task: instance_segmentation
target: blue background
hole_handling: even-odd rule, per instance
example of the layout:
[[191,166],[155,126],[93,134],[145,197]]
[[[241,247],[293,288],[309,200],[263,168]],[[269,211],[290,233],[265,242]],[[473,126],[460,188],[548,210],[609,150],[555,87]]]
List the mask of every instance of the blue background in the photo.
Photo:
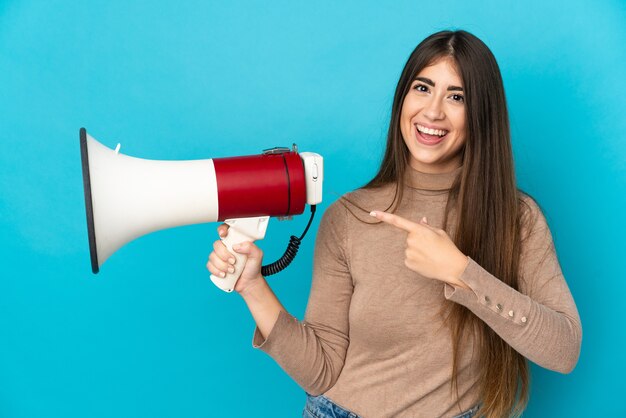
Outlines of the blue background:
[[[581,358],[573,374],[562,375],[533,366],[532,397],[525,417],[624,416],[626,327],[622,296],[626,292],[624,258],[626,158],[626,47],[626,7],[624,1],[501,1],[373,2],[228,1],[5,1],[0,2],[0,411],[1,417],[128,417],[299,416],[304,400],[303,392],[268,356],[251,348],[253,322],[239,296],[223,294],[211,284],[204,266],[217,224],[182,227],[150,234],[120,249],[95,277],[90,271],[78,137],[80,126],[111,148],[121,141],[124,154],[153,159],[193,159],[254,154],[265,148],[296,142],[300,148],[324,155],[326,168],[324,208],[343,193],[364,184],[374,173],[381,157],[395,83],[410,52],[425,36],[439,29],[464,28],[485,40],[501,65],[510,108],[518,184],[539,200],[551,225],[562,266],[578,306],[585,330]],[[302,318],[309,290],[314,229],[291,268],[270,281],[289,312]],[[272,221],[262,244],[268,262],[281,255],[290,234],[300,234],[308,216],[300,216],[289,222]]]

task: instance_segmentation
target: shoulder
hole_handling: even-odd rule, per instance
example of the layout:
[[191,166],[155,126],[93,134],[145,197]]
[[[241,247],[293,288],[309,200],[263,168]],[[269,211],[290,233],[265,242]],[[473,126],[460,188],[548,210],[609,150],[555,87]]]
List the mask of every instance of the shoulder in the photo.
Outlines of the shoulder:
[[518,202],[520,210],[520,215],[524,217],[535,217],[542,213],[541,209],[538,202],[530,195],[524,191],[518,190]]
[[520,190],[518,194],[520,225],[522,233],[522,240],[532,235],[541,235],[543,236],[550,235],[550,233],[546,217],[543,210],[537,200],[530,195]]
[[524,191],[518,190],[518,201],[520,212],[520,216],[527,219],[532,222],[536,222],[541,218],[545,219],[542,208],[540,206],[537,200],[529,194]]
[[327,207],[321,221],[320,227],[338,229],[345,228],[350,224],[356,222],[360,224],[365,223],[373,223],[373,218],[368,214],[373,210],[387,209],[391,204],[395,196],[395,189],[394,185],[386,185],[381,187],[364,189],[364,188],[357,189],[341,196]]
[[341,197],[329,207],[329,211],[332,206],[340,207],[344,214],[348,215],[348,222],[359,221],[367,223],[371,223],[372,219],[369,214],[373,210],[387,210],[393,203],[396,193],[396,189],[394,183],[374,188],[361,188],[345,194]]

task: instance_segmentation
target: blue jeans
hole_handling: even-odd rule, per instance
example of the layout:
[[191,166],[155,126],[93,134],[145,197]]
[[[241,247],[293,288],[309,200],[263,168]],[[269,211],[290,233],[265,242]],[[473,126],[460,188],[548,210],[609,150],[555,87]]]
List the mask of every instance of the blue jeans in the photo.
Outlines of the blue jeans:
[[[304,418],[360,418],[358,415],[337,405],[329,399],[323,395],[317,396],[312,396],[307,393],[307,398],[304,410],[302,416]],[[479,408],[479,404],[468,410],[453,418],[471,418],[475,416]]]

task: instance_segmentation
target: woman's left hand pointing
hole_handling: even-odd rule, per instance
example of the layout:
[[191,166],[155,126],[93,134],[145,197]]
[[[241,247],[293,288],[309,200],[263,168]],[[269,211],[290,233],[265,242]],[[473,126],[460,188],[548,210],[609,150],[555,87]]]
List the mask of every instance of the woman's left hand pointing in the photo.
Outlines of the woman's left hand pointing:
[[457,247],[445,231],[428,225],[425,217],[418,223],[413,222],[394,214],[380,211],[372,211],[370,215],[408,233],[406,240],[407,245],[405,253],[405,265],[410,269],[426,277],[442,281],[454,286],[468,288],[466,284],[461,281],[460,277],[468,264],[469,260]]

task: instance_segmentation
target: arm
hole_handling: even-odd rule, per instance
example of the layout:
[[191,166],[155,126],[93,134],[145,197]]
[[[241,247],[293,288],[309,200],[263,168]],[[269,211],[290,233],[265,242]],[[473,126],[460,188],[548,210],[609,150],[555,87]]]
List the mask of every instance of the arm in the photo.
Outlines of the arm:
[[[246,303],[257,325],[253,338],[253,346],[267,353],[307,392],[314,395],[324,393],[334,385],[342,368],[348,344],[348,310],[353,288],[345,256],[345,209],[334,203],[324,214],[317,234],[312,287],[304,323],[299,321],[287,312],[260,273],[263,252],[252,243],[244,243],[232,249],[248,256],[248,260],[235,287]],[[207,266],[211,273],[223,278],[234,260],[220,241],[216,241]],[[221,226],[218,230],[221,236],[227,232],[227,226]]]
[[[324,393],[334,385],[342,369],[349,341],[348,311],[353,290],[353,286],[346,255],[346,209],[336,202],[328,208],[320,223],[316,240],[312,286],[304,321],[299,321],[287,313],[279,304],[266,301],[276,299],[269,288],[258,293],[265,295],[251,298],[242,294],[256,319],[255,312],[261,312],[260,317],[271,318],[277,315],[275,322],[268,333],[263,329],[263,324],[258,321],[253,340],[253,346],[267,353],[308,393],[315,395]],[[257,309],[262,298],[264,308]]]
[[266,338],[271,332],[281,312],[287,312],[271,289],[264,277],[260,276],[253,285],[239,293],[246,303],[253,318],[262,337]]
[[[257,246],[250,242],[245,242],[233,245],[232,249],[239,254],[246,255],[247,260],[239,278],[236,282],[234,289],[242,296],[260,330],[265,336],[270,333],[278,317],[279,313],[285,309],[270,288],[261,273],[263,253]],[[212,280],[226,279],[227,274],[235,271],[236,258],[231,254],[222,241],[218,240],[213,243],[214,250],[209,257],[207,268],[212,274]],[[218,234],[223,238],[227,234],[229,229],[227,225],[219,225]]]
[[489,326],[505,341],[521,354],[541,366],[555,371],[570,373],[576,365],[580,352],[582,330],[579,316],[572,296],[561,271],[550,232],[544,217],[534,202],[529,202],[532,220],[523,247],[520,263],[520,291],[511,288],[485,270],[471,259],[459,279],[470,289],[445,284],[445,297],[468,308]]
[[329,207],[320,223],[317,236],[313,269],[313,282],[304,321],[300,322],[284,311],[280,312],[278,319],[271,332],[264,338],[260,329],[256,330],[253,341],[253,346],[267,353],[308,393],[315,395],[324,393],[335,384],[343,366],[348,344],[348,313],[353,287],[346,256],[346,211],[340,204],[336,203]]
[[567,373],[573,370],[579,357],[582,334],[581,324],[575,304],[561,271],[547,224],[538,206],[529,198],[524,198],[530,210],[520,262],[520,291],[515,290],[492,275],[475,262],[462,254],[454,244],[445,231],[429,226],[425,218],[419,223],[411,222],[396,215],[377,211],[370,213],[375,217],[408,233],[405,266],[424,276],[444,282],[444,294],[446,298],[468,308],[489,326],[505,341],[521,354],[545,368]]

